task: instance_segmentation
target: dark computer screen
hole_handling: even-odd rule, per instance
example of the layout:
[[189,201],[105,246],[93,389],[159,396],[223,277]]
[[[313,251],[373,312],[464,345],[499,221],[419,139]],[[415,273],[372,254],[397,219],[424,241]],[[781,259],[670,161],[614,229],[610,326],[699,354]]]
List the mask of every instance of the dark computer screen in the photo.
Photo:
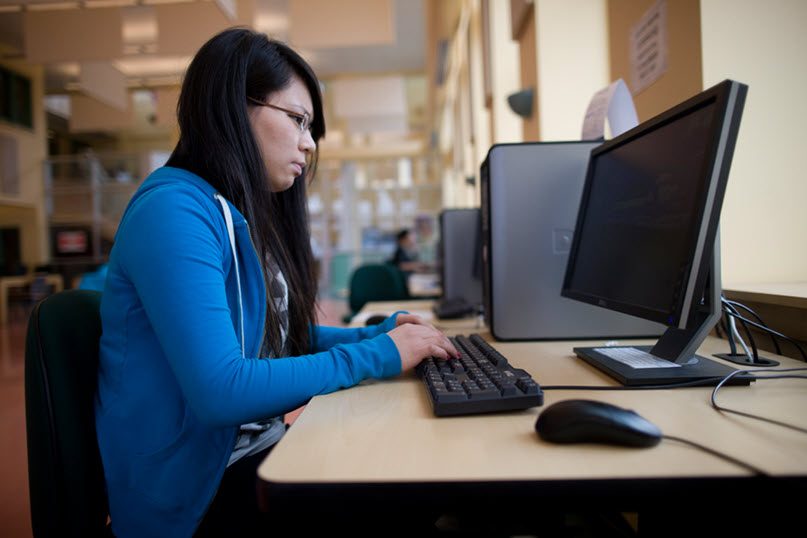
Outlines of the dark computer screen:
[[[696,376],[708,360],[694,357],[694,352],[720,317],[720,272],[717,233],[721,208],[747,87],[730,80],[709,89],[592,151],[562,292],[564,296],[665,324],[670,326],[649,353],[688,368],[659,368],[658,377],[664,380],[681,377],[685,370]],[[626,383],[624,371],[634,375],[642,382],[652,382],[655,368],[641,368],[639,373],[617,361],[622,374],[617,378]]]
[[709,139],[712,129],[715,101],[711,100],[701,107],[632,141],[596,155],[591,162],[591,178],[583,225],[576,247],[576,260],[568,281],[569,288],[579,290],[621,309],[663,323],[675,323],[683,298],[699,228],[700,215],[709,181],[705,174],[708,163]]

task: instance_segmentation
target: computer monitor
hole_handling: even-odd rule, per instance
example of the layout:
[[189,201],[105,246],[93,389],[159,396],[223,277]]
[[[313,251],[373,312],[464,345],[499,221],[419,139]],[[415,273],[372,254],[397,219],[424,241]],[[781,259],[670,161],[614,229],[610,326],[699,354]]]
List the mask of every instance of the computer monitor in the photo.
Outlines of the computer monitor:
[[562,291],[563,296],[664,324],[668,327],[654,346],[579,348],[574,350],[579,357],[627,385],[654,385],[680,382],[720,380],[735,369],[694,354],[721,317],[720,257],[718,236],[719,218],[747,91],[746,85],[728,79],[592,150]]
[[454,208],[442,210],[439,219],[439,254],[442,294],[444,300],[462,299],[476,311],[482,304],[482,275],[481,218],[479,208]]

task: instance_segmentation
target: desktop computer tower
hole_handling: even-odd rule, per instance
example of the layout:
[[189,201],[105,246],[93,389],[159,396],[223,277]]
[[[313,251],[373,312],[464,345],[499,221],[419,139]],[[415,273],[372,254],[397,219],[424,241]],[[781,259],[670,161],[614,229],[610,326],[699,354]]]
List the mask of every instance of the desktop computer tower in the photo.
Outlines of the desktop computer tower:
[[480,170],[482,234],[484,317],[492,335],[499,340],[581,339],[657,337],[665,331],[662,325],[562,297],[561,291],[590,153],[600,142],[575,141],[561,142],[502,144],[492,146]]

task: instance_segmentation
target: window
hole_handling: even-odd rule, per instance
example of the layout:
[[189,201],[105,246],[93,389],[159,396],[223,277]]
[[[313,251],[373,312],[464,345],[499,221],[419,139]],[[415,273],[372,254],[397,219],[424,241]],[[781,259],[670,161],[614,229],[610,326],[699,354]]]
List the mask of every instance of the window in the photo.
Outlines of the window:
[[0,119],[13,124],[29,128],[33,128],[33,121],[31,91],[31,83],[30,79],[6,69],[0,66]]

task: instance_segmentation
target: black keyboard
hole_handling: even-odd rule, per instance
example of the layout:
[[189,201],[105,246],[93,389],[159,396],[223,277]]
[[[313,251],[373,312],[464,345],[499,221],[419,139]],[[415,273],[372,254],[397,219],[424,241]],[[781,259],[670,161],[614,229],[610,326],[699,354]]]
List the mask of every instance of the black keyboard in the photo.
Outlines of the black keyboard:
[[525,370],[512,367],[505,358],[478,334],[459,336],[449,338],[462,356],[458,359],[432,358],[424,360],[415,369],[424,384],[435,416],[446,416],[519,410],[542,405],[543,394],[539,386]]

